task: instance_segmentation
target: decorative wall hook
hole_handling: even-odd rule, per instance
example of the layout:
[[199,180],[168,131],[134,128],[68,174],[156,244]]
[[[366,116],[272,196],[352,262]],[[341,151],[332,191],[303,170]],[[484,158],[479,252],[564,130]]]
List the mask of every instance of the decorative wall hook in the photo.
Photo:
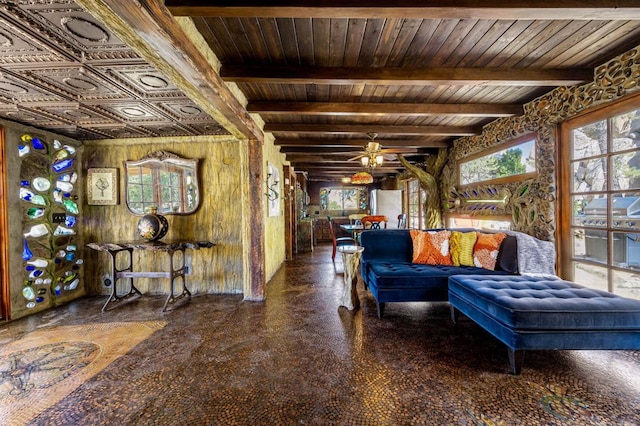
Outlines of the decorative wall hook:
[[278,189],[279,181],[277,180],[271,180],[272,175],[273,174],[269,173],[267,174],[266,187],[267,191],[265,193],[269,201],[273,201],[277,199],[279,196],[279,194],[277,190]]

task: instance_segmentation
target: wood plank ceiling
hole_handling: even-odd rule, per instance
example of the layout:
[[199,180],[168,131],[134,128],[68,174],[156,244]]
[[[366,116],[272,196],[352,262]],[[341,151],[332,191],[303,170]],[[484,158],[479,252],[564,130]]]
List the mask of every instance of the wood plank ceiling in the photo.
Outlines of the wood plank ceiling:
[[[307,171],[310,180],[337,180],[363,168],[353,157],[362,153],[370,132],[377,133],[377,140],[388,153],[402,152],[415,162],[438,147],[449,146],[457,137],[479,133],[484,125],[500,117],[522,113],[522,105],[556,86],[578,84],[592,80],[594,67],[638,44],[640,33],[640,10],[631,2],[616,2],[617,8],[605,1],[564,1],[561,9],[519,1],[450,1],[426,7],[419,1],[400,1],[389,7],[374,1],[318,1],[306,0],[269,2],[269,7],[257,1],[165,1],[166,5],[174,15],[192,17],[198,29],[222,64],[220,75],[224,81],[237,84],[249,101],[248,110],[261,116],[266,123],[264,130],[273,133],[276,142],[297,170]],[[371,170],[376,178],[396,173],[402,168],[392,154],[382,166]]]
[[[82,139],[220,134],[230,134],[260,139],[259,130],[223,84],[236,84],[248,100],[247,111],[260,115],[282,151],[298,171],[306,171],[311,180],[337,180],[363,168],[354,157],[362,153],[372,131],[387,154],[385,164],[372,170],[375,177],[392,175],[402,170],[393,153],[403,152],[412,162],[464,135],[477,134],[483,125],[497,118],[522,113],[522,105],[558,85],[577,84],[591,79],[594,67],[637,45],[640,38],[640,11],[635,0],[564,0],[561,7],[553,3],[518,0],[457,0],[426,2],[415,0],[398,0],[390,7],[373,0],[283,0],[268,2],[241,0],[205,1],[147,0],[124,2],[113,0],[20,0],[0,3],[0,117]],[[189,16],[222,64],[219,76],[213,65],[205,64],[194,43],[188,42],[175,16]],[[117,18],[106,24],[97,17],[121,16],[117,34],[110,30]],[[144,43],[130,45],[136,34]],[[158,58],[153,64],[143,58]]]

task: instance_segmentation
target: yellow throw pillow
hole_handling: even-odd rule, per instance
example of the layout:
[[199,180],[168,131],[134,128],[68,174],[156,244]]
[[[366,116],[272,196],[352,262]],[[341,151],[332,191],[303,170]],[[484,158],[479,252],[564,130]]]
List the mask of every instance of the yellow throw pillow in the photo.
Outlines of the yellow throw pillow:
[[410,230],[413,244],[413,263],[436,265],[452,265],[451,255],[449,249],[449,243],[450,231],[429,231],[425,232],[417,230]]
[[456,231],[452,231],[450,238],[450,248],[453,265],[458,266],[475,266],[473,258],[474,245],[477,238],[476,232],[467,232],[465,233]]
[[475,266],[478,267],[491,270],[495,270],[495,266],[501,243],[506,237],[505,233],[487,234],[478,232],[476,242],[474,246],[473,258]]

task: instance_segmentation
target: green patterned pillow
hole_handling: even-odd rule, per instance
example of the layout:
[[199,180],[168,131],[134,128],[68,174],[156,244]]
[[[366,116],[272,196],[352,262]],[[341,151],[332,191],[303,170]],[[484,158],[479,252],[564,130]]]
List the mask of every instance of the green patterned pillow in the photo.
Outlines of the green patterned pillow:
[[474,245],[477,237],[475,232],[470,232],[464,233],[456,231],[452,231],[450,238],[450,250],[453,264],[456,266],[474,266],[473,253]]

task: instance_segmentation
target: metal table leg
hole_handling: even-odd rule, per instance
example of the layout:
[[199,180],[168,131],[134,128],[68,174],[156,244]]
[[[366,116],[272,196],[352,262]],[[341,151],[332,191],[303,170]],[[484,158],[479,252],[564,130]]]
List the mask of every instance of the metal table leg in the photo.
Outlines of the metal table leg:
[[[186,286],[185,274],[186,270],[185,261],[185,249],[179,249],[182,253],[182,264],[178,269],[174,269],[174,255],[175,251],[171,250],[168,251],[169,256],[170,268],[169,278],[170,280],[170,287],[169,294],[166,300],[162,310],[164,312],[166,311],[168,304],[173,303],[182,298],[187,296],[191,296],[190,292]],[[182,292],[178,295],[174,297],[174,280],[177,278],[181,278],[182,282]]]
[[[133,249],[129,248],[130,249],[112,250],[108,251],[111,256],[111,274],[113,278],[111,293],[109,298],[103,306],[102,311],[104,312],[110,303],[114,303],[127,298],[133,295],[143,295],[135,286],[133,282],[133,277],[127,275],[127,273],[132,273],[133,269],[133,256],[132,258]],[[129,292],[121,296],[117,292],[117,284],[120,279],[129,277]],[[117,261],[116,263],[117,254],[123,251],[128,251],[128,265],[122,269],[117,269]]]

